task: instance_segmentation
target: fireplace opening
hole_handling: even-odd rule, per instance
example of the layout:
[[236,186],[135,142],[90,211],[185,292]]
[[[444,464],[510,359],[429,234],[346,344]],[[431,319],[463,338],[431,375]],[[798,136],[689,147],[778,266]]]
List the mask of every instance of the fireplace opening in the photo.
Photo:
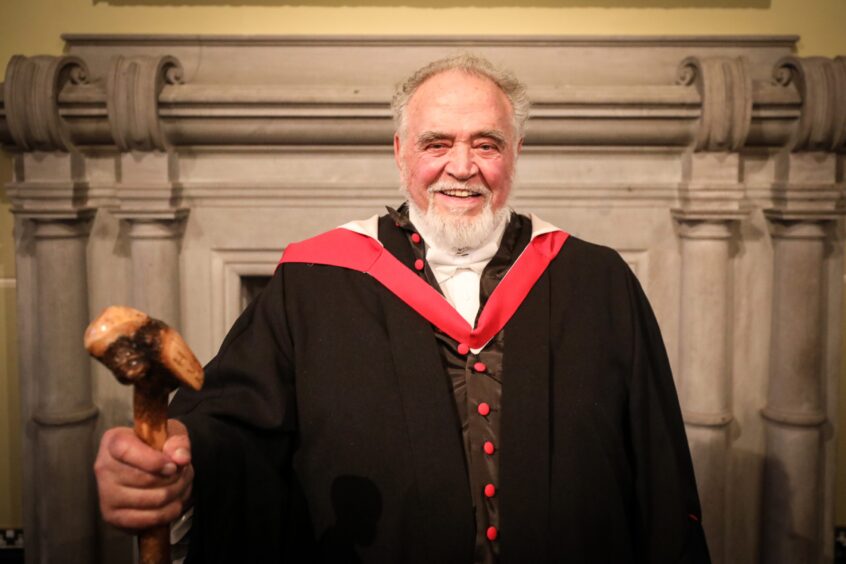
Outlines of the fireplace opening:
[[249,303],[253,301],[270,281],[271,276],[263,275],[241,275],[241,280],[240,311],[243,311]]

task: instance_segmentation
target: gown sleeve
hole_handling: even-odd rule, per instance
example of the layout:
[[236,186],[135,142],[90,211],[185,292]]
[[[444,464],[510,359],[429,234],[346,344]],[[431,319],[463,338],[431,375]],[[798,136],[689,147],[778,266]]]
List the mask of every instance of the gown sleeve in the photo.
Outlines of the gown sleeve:
[[629,400],[629,421],[638,513],[635,534],[640,563],[709,564],[710,558],[702,526],[701,511],[688,444],[672,374],[658,324],[642,288],[633,274],[629,272],[629,290],[633,313],[633,333],[632,370]]
[[267,287],[248,307],[232,327],[215,358],[207,365],[205,387],[199,392],[181,389],[170,405],[170,416],[180,420],[188,427],[195,473],[192,492],[194,513],[187,562],[256,562],[279,561],[289,534],[297,534],[295,526],[286,522],[294,494],[290,478],[290,461],[293,445],[296,419],[293,386],[292,344],[286,321],[281,267]]

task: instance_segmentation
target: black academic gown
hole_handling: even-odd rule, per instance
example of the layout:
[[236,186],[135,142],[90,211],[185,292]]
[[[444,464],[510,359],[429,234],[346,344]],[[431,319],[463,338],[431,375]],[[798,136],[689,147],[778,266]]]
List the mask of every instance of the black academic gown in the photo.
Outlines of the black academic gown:
[[[195,516],[188,562],[324,562],[471,563],[474,554],[474,517],[461,434],[450,387],[430,324],[367,274],[330,266],[293,263],[280,266],[266,290],[240,317],[207,369],[207,384],[202,392],[179,391],[171,409],[188,427],[193,449]],[[501,563],[708,563],[691,462],[674,386],[658,326],[637,280],[615,251],[570,237],[506,326],[499,483]],[[389,221],[380,221],[380,239],[399,260],[412,262],[407,240]]]

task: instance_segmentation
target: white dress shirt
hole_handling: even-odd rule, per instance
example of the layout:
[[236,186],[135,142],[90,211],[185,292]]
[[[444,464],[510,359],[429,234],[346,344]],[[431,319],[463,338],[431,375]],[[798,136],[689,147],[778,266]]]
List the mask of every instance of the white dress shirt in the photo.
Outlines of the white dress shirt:
[[426,260],[447,300],[470,325],[474,327],[479,308],[480,282],[483,270],[497,252],[508,221],[507,216],[479,247],[462,254],[457,254],[451,250],[445,249],[432,245],[424,227],[415,223],[416,228],[426,244]]

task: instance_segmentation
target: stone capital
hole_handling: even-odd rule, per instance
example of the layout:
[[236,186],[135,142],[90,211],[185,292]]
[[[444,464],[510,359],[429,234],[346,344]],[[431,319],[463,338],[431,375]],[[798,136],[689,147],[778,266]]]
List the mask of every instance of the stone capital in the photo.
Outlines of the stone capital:
[[671,209],[672,218],[677,222],[679,236],[688,239],[727,239],[731,238],[738,223],[747,217],[748,212],[744,210],[721,210],[686,208]]
[[13,209],[15,216],[32,223],[35,227],[33,234],[36,239],[55,239],[84,237],[88,235],[96,213],[96,209],[90,208],[79,208],[77,209],[51,209],[18,211]]
[[823,239],[828,238],[832,224],[843,214],[835,214],[828,212],[787,211],[780,209],[765,209],[763,212],[768,221],[772,237],[787,239]]
[[180,237],[184,228],[185,222],[190,212],[189,208],[163,209],[128,209],[122,208],[112,212],[112,215],[129,226],[129,237],[133,239],[168,239]]

